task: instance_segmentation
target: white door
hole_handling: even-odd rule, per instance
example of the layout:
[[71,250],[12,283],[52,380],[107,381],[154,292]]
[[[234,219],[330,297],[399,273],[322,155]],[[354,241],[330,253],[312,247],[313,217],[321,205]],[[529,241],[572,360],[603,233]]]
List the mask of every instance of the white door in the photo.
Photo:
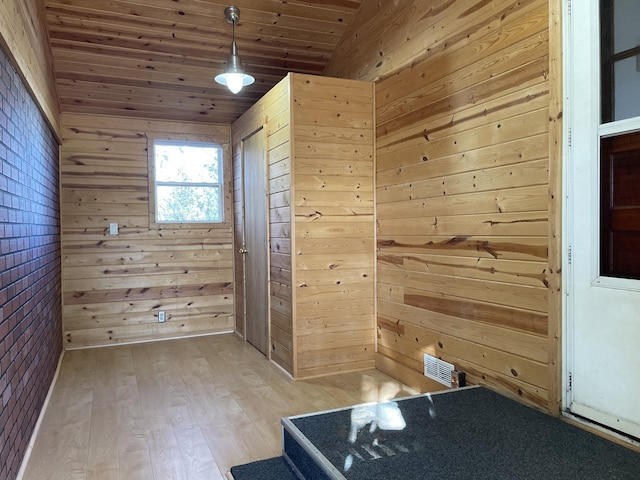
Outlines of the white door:
[[[624,260],[617,268],[624,273],[611,273],[603,264],[601,246],[618,239],[617,234],[603,233],[600,222],[612,215],[639,213],[631,208],[612,214],[606,213],[609,203],[601,206],[601,198],[607,199],[618,186],[618,175],[630,175],[626,181],[635,183],[630,195],[640,195],[640,167],[635,167],[631,155],[630,174],[615,170],[616,180],[609,179],[610,166],[600,167],[610,153],[601,154],[601,145],[621,136],[640,131],[640,60],[633,47],[640,45],[640,10],[636,0],[573,0],[565,9],[565,80],[567,124],[569,129],[566,140],[569,145],[565,152],[565,186],[567,198],[567,213],[565,225],[565,270],[569,273],[564,277],[567,296],[565,407],[572,413],[640,439],[640,280],[625,271]],[[601,76],[601,49],[609,49],[601,38],[600,27],[613,18],[615,25],[615,51],[623,51],[614,64],[615,75]],[[623,232],[628,253],[624,253],[618,242],[610,250],[612,256],[636,258],[640,249],[640,236]],[[615,7],[616,13],[605,21],[602,6]]]

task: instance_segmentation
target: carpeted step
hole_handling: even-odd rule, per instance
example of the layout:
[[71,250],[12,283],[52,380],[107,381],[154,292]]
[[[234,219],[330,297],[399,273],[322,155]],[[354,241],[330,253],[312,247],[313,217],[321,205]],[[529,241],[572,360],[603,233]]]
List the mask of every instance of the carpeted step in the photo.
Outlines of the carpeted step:
[[376,404],[364,405],[283,419],[284,455],[288,457],[307,480],[429,480],[455,479],[460,480],[532,480],[551,479],[574,480],[640,480],[640,454],[585,431],[484,388],[470,388]]
[[231,473],[234,480],[299,480],[297,476],[283,457],[276,457],[274,458],[258,461],[243,465],[231,467]]

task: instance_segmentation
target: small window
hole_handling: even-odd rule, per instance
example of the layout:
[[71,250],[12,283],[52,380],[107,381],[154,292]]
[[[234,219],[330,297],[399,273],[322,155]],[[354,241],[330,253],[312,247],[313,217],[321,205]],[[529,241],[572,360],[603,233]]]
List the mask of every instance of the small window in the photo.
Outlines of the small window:
[[153,165],[155,189],[155,223],[223,223],[223,159],[222,148],[216,144],[185,142],[153,141]]
[[600,4],[601,12],[601,55],[602,123],[617,121],[640,116],[640,96],[638,92],[640,88],[640,36],[638,26],[640,19],[640,11],[637,0],[601,0]]
[[638,186],[640,182],[640,133],[633,133],[601,139],[601,205],[600,274],[604,276],[634,279],[640,279],[640,190]]

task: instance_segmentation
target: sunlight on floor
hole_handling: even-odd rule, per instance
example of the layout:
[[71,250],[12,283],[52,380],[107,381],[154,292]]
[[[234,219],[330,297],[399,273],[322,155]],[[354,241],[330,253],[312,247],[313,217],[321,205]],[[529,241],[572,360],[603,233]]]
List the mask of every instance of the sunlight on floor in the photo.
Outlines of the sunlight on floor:
[[385,402],[395,398],[415,395],[419,393],[415,390],[394,381],[389,381],[381,383],[379,380],[365,374],[362,379],[362,383],[361,387],[362,397],[364,402]]

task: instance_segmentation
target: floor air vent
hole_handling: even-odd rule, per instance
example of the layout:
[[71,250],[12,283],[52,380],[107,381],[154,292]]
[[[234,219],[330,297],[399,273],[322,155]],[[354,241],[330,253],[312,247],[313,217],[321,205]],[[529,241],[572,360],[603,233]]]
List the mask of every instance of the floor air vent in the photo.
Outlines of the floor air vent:
[[451,385],[452,371],[456,370],[453,364],[449,363],[428,354],[424,354],[424,374],[425,376],[445,385],[450,387]]

